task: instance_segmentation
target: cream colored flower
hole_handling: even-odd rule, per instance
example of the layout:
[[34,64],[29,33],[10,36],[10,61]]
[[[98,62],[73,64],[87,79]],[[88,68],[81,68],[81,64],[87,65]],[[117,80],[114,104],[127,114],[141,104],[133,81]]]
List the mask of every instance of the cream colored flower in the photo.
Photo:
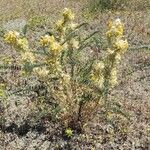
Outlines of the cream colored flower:
[[102,88],[104,83],[104,77],[103,73],[105,73],[103,71],[105,67],[104,63],[102,62],[104,61],[98,61],[100,62],[96,62],[93,64],[93,68],[91,72],[91,80],[94,85],[99,88]]
[[79,48],[79,41],[78,41],[75,39],[71,39],[70,44],[72,48],[77,49]]
[[94,67],[93,65],[94,70],[99,71],[103,70],[105,66],[104,67],[104,63],[101,61],[99,62],[94,64]]
[[50,47],[50,51],[54,54],[58,54],[62,49],[62,46],[57,42],[56,41],[51,43],[49,49]]
[[75,28],[79,25],[77,23],[73,23],[71,22],[68,26],[71,30],[75,30]]
[[71,10],[72,9],[65,8],[63,12],[64,19],[68,20],[69,21],[74,20],[75,17]]
[[99,88],[102,88],[104,85],[104,77],[102,75],[99,79],[99,81],[98,79],[96,83]]
[[42,36],[40,40],[40,45],[44,47],[46,46],[50,46],[48,45],[56,40],[55,39],[54,36],[44,35],[46,36]]
[[64,20],[62,18],[60,21],[59,19],[56,23],[56,26],[59,27],[65,26],[64,25]]
[[120,19],[116,19],[115,21],[110,21],[108,25],[109,26],[109,30],[106,34],[106,35],[108,38],[112,37],[121,38],[123,34],[123,24],[122,24]]
[[64,25],[64,20],[58,20],[56,23],[56,29],[61,32],[65,32],[66,30],[65,23]]
[[71,77],[69,76],[71,75],[63,73],[61,74],[62,78],[62,83],[65,84],[69,84],[70,82]]
[[63,49],[68,49],[68,43],[64,43],[63,45]]
[[4,38],[5,42],[6,42],[10,44],[15,44],[17,39],[19,36],[19,32],[15,31],[10,31],[4,35]]
[[114,46],[117,50],[121,50],[119,51],[124,54],[124,53],[128,48],[129,45],[128,44],[127,40],[117,40],[117,41],[114,45]]
[[31,62],[32,64],[35,60],[35,58],[32,52],[26,52],[21,54],[22,58],[22,60],[26,62]]
[[25,50],[27,50],[29,47],[28,42],[26,38],[20,38],[18,39],[17,40],[17,46],[22,49]]
[[118,63],[121,59],[121,56],[118,52],[115,57],[115,58]]
[[114,50],[111,50],[109,47],[107,50],[108,54],[113,54],[114,52]]
[[49,69],[48,71],[46,67],[37,67],[33,69],[34,74],[37,75],[42,78],[47,77],[48,73],[49,75]]
[[122,25],[120,18],[117,18],[113,23],[114,26]]
[[110,83],[112,87],[114,86],[118,83],[117,80],[117,70],[118,69],[114,68],[111,70],[110,79]]

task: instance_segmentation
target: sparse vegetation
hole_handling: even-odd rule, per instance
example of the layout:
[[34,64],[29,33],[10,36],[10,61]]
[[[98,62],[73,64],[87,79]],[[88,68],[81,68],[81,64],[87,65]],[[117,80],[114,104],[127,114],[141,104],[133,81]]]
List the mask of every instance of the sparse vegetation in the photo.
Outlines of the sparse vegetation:
[[[0,43],[1,47],[0,54],[0,149],[30,149],[41,149],[45,150],[52,149],[93,149],[97,150],[102,149],[139,149],[149,150],[149,123],[150,118],[149,87],[149,61],[150,56],[149,49],[149,29],[148,31],[149,18],[148,9],[149,1],[138,1],[138,3],[133,0],[129,1],[92,1],[88,0],[82,1],[52,1],[47,0],[41,1],[37,0],[33,1],[18,1],[10,0],[5,10],[5,14],[1,15],[0,20]],[[75,15],[71,9],[66,8],[61,12],[64,7],[70,7],[76,12]],[[7,1],[2,1],[0,7],[4,6]],[[27,6],[29,7],[23,10]]]

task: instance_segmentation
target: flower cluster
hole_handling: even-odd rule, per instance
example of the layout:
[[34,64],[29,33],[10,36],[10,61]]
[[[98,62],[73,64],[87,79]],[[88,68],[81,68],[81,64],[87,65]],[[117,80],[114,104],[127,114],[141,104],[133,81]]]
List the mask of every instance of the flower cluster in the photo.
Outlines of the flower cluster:
[[[95,66],[94,64],[94,66],[91,75],[92,73],[92,78],[93,84],[94,82],[96,86],[100,87],[104,86],[102,85],[107,82],[109,85],[114,86],[117,84],[117,73],[116,64],[118,64],[121,59],[121,55],[123,55],[126,51],[128,48],[128,44],[127,40],[124,40],[122,39],[123,35],[123,29],[124,31],[123,25],[120,20],[121,19],[117,19],[114,21],[109,22],[109,29],[106,33],[110,47],[107,50],[107,55],[104,59],[103,62],[104,62],[102,66],[102,61],[99,65],[99,62],[96,67],[100,69],[98,69],[99,72],[96,71]],[[100,66],[102,67],[97,67]]]
[[43,78],[47,77],[48,73],[49,75],[49,70],[45,67],[37,67],[33,69],[33,72],[36,76],[37,74],[40,79],[45,79]]
[[106,34],[108,38],[119,38],[123,36],[123,32],[124,28],[123,30],[123,25],[120,20],[121,19],[116,19],[116,20],[112,22],[113,21],[110,21],[108,27],[109,25],[109,29],[107,33]]
[[40,44],[43,48],[44,47],[51,45],[49,44],[55,41],[54,36],[44,35],[46,36],[42,36],[40,40]]
[[4,40],[9,44],[16,44],[17,40],[18,36],[19,38],[19,33],[16,31],[10,31],[4,35]]
[[63,50],[71,50],[78,49],[79,47],[79,41],[74,38],[71,38],[65,42],[64,43],[66,37],[65,34],[71,30],[74,30],[77,26],[77,24],[75,23],[73,23],[74,17],[74,15],[70,9],[67,8],[66,7],[62,13],[63,18],[57,21],[56,24],[56,28],[57,34],[55,35],[46,35],[41,37],[40,40],[40,44],[46,51],[49,55],[46,59],[46,64],[49,66],[51,74],[56,75],[56,74],[60,76],[61,76],[62,72],[62,68],[60,63],[61,55]]
[[102,61],[94,63],[93,68],[91,74],[91,79],[95,86],[99,87],[97,88],[102,88],[104,83],[104,74],[103,76],[104,71],[104,67],[105,67],[103,62]]
[[64,39],[65,32],[68,30],[73,30],[77,27],[77,23],[75,23],[73,22],[75,17],[75,16],[71,10],[72,9],[65,8],[63,12],[62,11],[63,18],[57,21],[56,24],[56,30],[57,30],[60,41],[63,41]]
[[79,47],[79,41],[73,38],[68,42],[68,45],[71,50],[72,49],[78,49]]
[[[123,36],[123,32],[124,30],[123,25],[120,20],[121,19],[116,19],[116,20],[110,23],[109,24],[109,29],[107,33],[106,34],[107,37],[109,42],[110,48],[108,50],[108,55],[106,59],[108,59],[107,62],[107,67],[108,65],[107,72],[109,75],[109,79],[110,85],[115,86],[117,83],[117,73],[116,64],[118,64],[121,59],[121,56],[125,53],[128,48],[128,44],[127,40],[123,40],[122,38]],[[108,71],[109,70],[111,71]]]
[[63,16],[65,20],[69,20],[70,21],[74,20],[75,16],[72,12],[71,9],[65,8],[63,12]]
[[19,50],[26,51],[29,49],[28,40],[25,38],[20,36],[20,33],[16,31],[11,31],[7,32],[4,36],[4,38],[5,42],[11,45],[12,45]]
[[31,63],[29,62],[33,63],[35,61],[35,57],[33,53],[31,52],[30,52],[29,48],[29,44],[27,38],[24,37],[20,35],[20,33],[16,31],[10,31],[6,33],[5,33],[4,37],[4,41],[9,44],[13,46],[16,50],[20,52],[21,60],[19,61],[24,62],[26,63],[27,62]]

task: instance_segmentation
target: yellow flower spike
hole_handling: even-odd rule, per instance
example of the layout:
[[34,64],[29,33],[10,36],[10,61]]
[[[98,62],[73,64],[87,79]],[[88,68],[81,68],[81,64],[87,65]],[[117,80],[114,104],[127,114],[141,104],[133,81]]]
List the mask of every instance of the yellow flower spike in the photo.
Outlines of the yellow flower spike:
[[17,44],[18,48],[25,50],[28,50],[29,47],[28,42],[26,38],[20,38],[18,39],[17,40]]
[[33,72],[36,76],[37,74],[40,78],[44,78],[47,77],[48,73],[49,75],[49,69],[48,71],[46,67],[40,67],[42,68],[37,67],[33,69]]
[[105,67],[105,66],[103,62],[104,61],[101,61],[94,63],[92,72],[91,73],[91,80],[94,84],[96,87],[101,88],[103,87],[104,83],[104,78],[103,71]]
[[109,38],[113,37],[120,38],[123,36],[123,32],[122,32],[119,30],[114,26],[112,26],[112,28],[108,31],[106,32],[106,36]]
[[35,60],[35,58],[32,52],[26,52],[21,54],[22,58],[22,60],[26,62],[31,62],[32,64]]
[[69,21],[74,20],[75,17],[71,10],[72,9],[65,8],[63,12],[64,19]]
[[117,81],[117,69],[116,68],[112,68],[110,76],[110,83],[113,88],[118,82]]
[[129,46],[127,40],[117,40],[117,41],[114,45],[114,49],[115,47],[118,51],[119,50],[120,53],[124,54],[126,50],[127,50]]
[[42,36],[40,40],[40,45],[44,47],[49,46],[49,44],[55,41],[55,40],[54,36],[44,35],[46,36]]
[[56,23],[56,29],[61,32],[65,32],[66,31],[66,27],[64,25],[64,20],[58,20]]
[[110,21],[108,24],[109,30],[106,34],[106,35],[108,38],[112,37],[121,38],[123,35],[123,24],[122,24],[120,19],[116,19],[115,21]]
[[57,42],[56,41],[51,43],[49,49],[50,47],[50,51],[54,54],[58,54],[62,49],[62,46]]
[[101,61],[99,62],[94,64],[93,68],[97,71],[102,71],[100,70],[104,69],[104,67],[105,67],[103,62]]
[[10,31],[4,35],[4,41],[10,44],[16,44],[16,41],[19,36],[19,33],[16,31]]

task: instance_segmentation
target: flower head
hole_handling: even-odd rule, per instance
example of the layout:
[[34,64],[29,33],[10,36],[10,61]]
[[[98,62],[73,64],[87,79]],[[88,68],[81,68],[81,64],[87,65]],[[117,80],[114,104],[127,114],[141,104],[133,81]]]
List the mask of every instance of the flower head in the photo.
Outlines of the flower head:
[[120,19],[119,18],[114,21],[110,21],[108,24],[109,29],[107,33],[106,34],[106,35],[108,38],[112,37],[121,38],[123,34],[123,24],[122,24]]
[[112,68],[110,76],[110,83],[112,87],[116,85],[118,83],[117,80],[117,70],[114,66],[114,68]]
[[21,54],[22,58],[22,60],[26,62],[31,62],[32,64],[35,60],[35,58],[32,52],[27,52],[29,51],[26,52]]
[[95,69],[93,70],[100,71],[103,69],[105,68],[103,67],[105,67],[103,62],[101,61],[99,62],[94,64],[93,68]]
[[21,38],[17,39],[17,45],[20,49],[27,50],[29,47],[28,42],[26,38]]
[[4,35],[4,39],[5,41],[6,42],[10,44],[15,44],[18,37],[19,37],[19,33],[16,31],[10,31]]
[[33,72],[37,75],[42,78],[46,77],[49,73],[49,69],[48,71],[46,67],[37,67],[33,69]]
[[52,53],[53,54],[57,54],[62,50],[62,46],[56,41],[54,42],[52,42],[49,47],[49,48]]
[[79,25],[76,23],[70,22],[72,23],[68,24],[68,27],[72,30],[73,30]]
[[101,60],[100,62],[96,62],[93,66],[93,69],[91,73],[91,80],[96,87],[101,88],[103,87],[104,83],[104,78],[103,71],[105,67],[103,62]]
[[119,52],[124,54],[124,53],[128,48],[129,45],[128,44],[127,40],[117,40],[115,44],[114,43],[114,47],[118,50],[119,50]]
[[65,8],[63,12],[64,19],[69,21],[74,20],[75,17],[71,10],[72,9]]
[[55,40],[54,36],[44,35],[46,36],[42,36],[40,40],[40,45],[44,47],[49,46],[49,44],[55,41]]
[[75,39],[71,39],[70,42],[70,46],[75,49],[78,49],[79,47],[79,41],[78,41]]
[[65,25],[64,20],[58,20],[56,23],[56,29],[61,32],[65,32],[66,30],[66,29]]

